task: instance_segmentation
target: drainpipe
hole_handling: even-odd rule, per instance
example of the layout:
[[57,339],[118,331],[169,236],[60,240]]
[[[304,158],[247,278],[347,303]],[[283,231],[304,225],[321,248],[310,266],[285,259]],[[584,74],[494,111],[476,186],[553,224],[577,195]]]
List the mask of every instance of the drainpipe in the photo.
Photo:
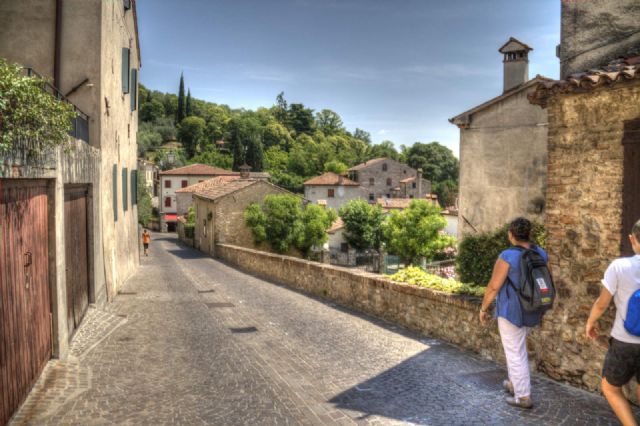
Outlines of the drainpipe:
[[55,35],[54,56],[53,85],[60,91],[60,67],[61,45],[62,17],[62,0],[56,0],[55,7]]

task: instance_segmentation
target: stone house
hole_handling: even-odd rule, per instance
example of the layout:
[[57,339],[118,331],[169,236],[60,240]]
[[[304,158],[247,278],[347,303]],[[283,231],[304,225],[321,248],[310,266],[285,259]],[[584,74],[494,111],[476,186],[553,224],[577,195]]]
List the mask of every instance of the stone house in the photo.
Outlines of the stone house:
[[[13,285],[11,292],[17,299],[3,299],[2,306],[21,306],[24,310],[5,310],[0,315],[0,335],[15,337],[11,350],[24,351],[12,359],[15,363],[0,370],[0,396],[10,393],[4,386],[16,371],[27,371],[19,389],[11,389],[11,405],[0,408],[0,424],[4,423],[26,394],[50,356],[62,358],[67,356],[70,337],[79,325],[90,303],[101,306],[116,295],[119,287],[135,270],[139,264],[136,186],[137,176],[136,165],[138,110],[137,90],[140,59],[135,0],[106,2],[97,0],[3,0],[0,4],[0,57],[23,66],[26,74],[38,74],[52,80],[44,89],[74,106],[78,115],[73,124],[71,148],[67,153],[59,149],[47,152],[38,158],[27,155],[25,147],[17,141],[13,151],[0,156],[0,215],[9,219],[0,223],[0,234],[9,235],[2,227],[9,226],[15,238],[2,241],[13,246],[12,255],[0,255],[0,270],[11,268],[18,274],[7,281],[0,276],[0,293]],[[17,335],[11,325],[29,323],[38,332]],[[24,287],[42,294],[30,296],[35,303],[24,304]],[[6,318],[10,311],[23,317]]]
[[349,179],[357,183],[362,187],[366,194],[366,199],[373,203],[379,198],[422,198],[431,193],[431,182],[422,177],[422,170],[415,170],[407,165],[392,159],[383,157],[369,160],[353,167],[348,170],[348,175]]
[[460,166],[459,213],[461,221],[460,234],[490,231],[518,216],[523,215],[533,220],[542,221],[544,217],[547,157],[547,111],[530,104],[527,97],[536,88],[537,84],[549,79],[538,76],[530,80],[528,76],[528,55],[532,48],[512,37],[498,50],[503,56],[503,93],[448,120],[460,128]]
[[[176,191],[215,177],[226,176],[240,176],[240,172],[233,171],[202,164],[192,164],[186,166],[161,172],[159,173],[160,187],[159,205],[161,228],[162,232],[174,232],[178,213],[177,206]],[[268,173],[259,172],[250,174],[251,178],[266,179],[270,178]]]
[[194,246],[202,252],[215,256],[216,244],[223,243],[253,248],[255,247],[252,231],[245,225],[244,214],[245,210],[251,203],[262,203],[265,196],[272,194],[289,194],[290,192],[272,184],[265,180],[243,176],[242,178],[218,185],[200,187],[193,195],[196,218],[194,237]]
[[[591,306],[601,289],[600,281],[608,264],[617,257],[631,254],[627,236],[633,223],[640,218],[640,102],[640,56],[617,60],[605,66],[570,75],[565,80],[541,83],[530,96],[531,101],[547,110],[549,119],[547,204],[545,224],[548,233],[547,248],[558,292],[558,302],[544,329],[536,351],[540,368],[552,377],[594,390],[599,386],[601,365],[605,352],[604,348],[585,339],[584,328]],[[608,331],[612,318],[608,317],[601,328]]]
[[331,172],[327,172],[322,175],[315,177],[304,182],[304,195],[306,200],[316,204],[320,204],[338,211],[341,206],[351,200],[358,199],[366,199],[366,193],[360,185],[360,184],[340,175]]
[[176,199],[176,212],[178,217],[186,215],[193,204],[193,194],[199,191],[204,190],[210,191],[229,182],[240,179],[240,176],[219,176],[217,177],[211,178],[175,191]]

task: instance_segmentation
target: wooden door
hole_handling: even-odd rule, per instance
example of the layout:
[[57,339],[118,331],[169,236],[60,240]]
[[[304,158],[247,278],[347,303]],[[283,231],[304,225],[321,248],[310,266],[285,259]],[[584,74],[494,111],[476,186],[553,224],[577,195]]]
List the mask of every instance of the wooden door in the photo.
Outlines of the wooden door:
[[69,340],[80,323],[89,305],[89,288],[87,224],[87,187],[65,188],[65,245],[66,269],[67,315],[69,335]]
[[624,155],[623,166],[622,218],[621,255],[630,256],[634,254],[628,237],[634,224],[640,219],[640,118],[624,122],[624,133],[622,142]]
[[48,194],[46,180],[12,180],[0,179],[0,424],[5,424],[27,395],[51,355],[51,313],[49,280],[48,217]]

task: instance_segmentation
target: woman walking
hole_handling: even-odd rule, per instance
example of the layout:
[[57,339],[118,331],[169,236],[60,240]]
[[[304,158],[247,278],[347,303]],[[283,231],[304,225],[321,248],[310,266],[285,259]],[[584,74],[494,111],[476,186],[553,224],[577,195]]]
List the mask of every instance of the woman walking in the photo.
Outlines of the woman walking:
[[520,261],[524,249],[532,249],[537,251],[547,263],[549,258],[543,249],[530,242],[532,226],[531,222],[524,218],[517,218],[511,222],[508,231],[508,238],[513,247],[503,251],[496,262],[491,279],[487,287],[479,315],[481,324],[485,325],[489,319],[488,310],[497,295],[496,306],[496,314],[500,335],[506,358],[509,379],[502,382],[505,389],[510,392],[512,396],[506,398],[506,402],[510,405],[521,408],[532,408],[530,376],[526,343],[526,337],[531,328],[540,325],[543,313],[539,312],[530,313],[523,310],[519,298],[516,287],[520,281]]

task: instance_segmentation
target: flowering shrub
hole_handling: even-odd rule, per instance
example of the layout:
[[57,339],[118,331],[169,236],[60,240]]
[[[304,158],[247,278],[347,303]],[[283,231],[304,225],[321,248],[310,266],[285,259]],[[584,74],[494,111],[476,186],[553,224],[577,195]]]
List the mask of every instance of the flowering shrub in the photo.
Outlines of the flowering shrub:
[[473,285],[465,284],[451,278],[443,278],[436,275],[426,273],[421,269],[417,267],[408,267],[388,277],[394,281],[427,288],[452,294],[466,294],[480,297],[484,296],[485,288]]

